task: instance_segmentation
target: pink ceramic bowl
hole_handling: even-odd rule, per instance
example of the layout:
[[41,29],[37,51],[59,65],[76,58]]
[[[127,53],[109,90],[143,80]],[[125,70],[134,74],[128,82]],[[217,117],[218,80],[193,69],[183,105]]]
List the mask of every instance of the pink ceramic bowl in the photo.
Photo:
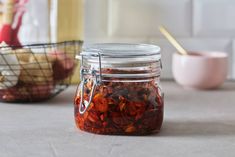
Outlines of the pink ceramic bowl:
[[172,64],[173,75],[177,83],[187,88],[206,89],[211,89],[216,88],[223,84],[227,76],[228,66],[228,57],[226,53],[220,52],[189,52],[189,55],[181,55],[177,53],[173,53],[173,66]]

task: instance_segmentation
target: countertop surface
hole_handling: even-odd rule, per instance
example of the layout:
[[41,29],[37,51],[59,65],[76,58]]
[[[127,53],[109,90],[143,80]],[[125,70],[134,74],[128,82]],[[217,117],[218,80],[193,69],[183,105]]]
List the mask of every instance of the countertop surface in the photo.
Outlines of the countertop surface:
[[0,103],[0,157],[108,157],[112,156],[117,157],[129,157],[133,156],[140,157],[173,157],[188,156],[193,157],[197,156],[204,157],[235,157],[235,82],[226,82],[221,89],[213,91],[204,91],[186,90],[175,83],[171,81],[163,81],[162,86],[165,93],[165,114],[163,126],[160,133],[149,136],[112,136],[96,135],[80,131],[75,126],[73,114],[73,98],[76,87],[71,87],[56,97],[49,101],[43,103],[31,104],[10,104]]

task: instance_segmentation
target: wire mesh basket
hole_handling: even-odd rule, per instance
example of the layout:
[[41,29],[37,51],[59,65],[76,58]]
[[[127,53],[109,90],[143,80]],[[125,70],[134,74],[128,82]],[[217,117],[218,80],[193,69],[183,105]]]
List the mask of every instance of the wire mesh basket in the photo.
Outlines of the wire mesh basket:
[[51,98],[58,94],[68,87],[71,81],[72,75],[77,64],[75,57],[80,50],[82,45],[82,41],[65,41],[67,42],[45,44],[41,44],[25,45],[21,47],[9,46],[1,46],[0,49],[0,101],[5,102],[34,102],[43,101]]

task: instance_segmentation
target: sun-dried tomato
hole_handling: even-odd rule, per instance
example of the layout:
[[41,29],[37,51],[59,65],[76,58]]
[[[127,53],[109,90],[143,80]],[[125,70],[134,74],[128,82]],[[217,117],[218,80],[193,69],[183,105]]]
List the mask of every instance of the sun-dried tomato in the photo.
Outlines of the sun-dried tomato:
[[93,99],[93,101],[95,105],[96,110],[100,111],[101,112],[107,112],[108,108],[108,102],[105,98],[104,100],[104,95],[102,94],[96,94]]
[[[136,135],[140,135],[147,134],[159,131],[161,127],[163,119],[163,104],[164,104],[162,95],[153,77],[152,81],[140,82],[124,82],[113,81],[109,77],[109,81],[102,82],[100,85],[96,86],[92,100],[91,104],[83,115],[79,113],[80,98],[81,94],[78,94],[75,99],[75,120],[78,127],[82,130],[94,133],[103,134],[117,134]],[[93,82],[89,78],[84,85],[84,100],[88,101],[91,93],[92,87]],[[115,73],[115,71],[108,69],[105,73]]]

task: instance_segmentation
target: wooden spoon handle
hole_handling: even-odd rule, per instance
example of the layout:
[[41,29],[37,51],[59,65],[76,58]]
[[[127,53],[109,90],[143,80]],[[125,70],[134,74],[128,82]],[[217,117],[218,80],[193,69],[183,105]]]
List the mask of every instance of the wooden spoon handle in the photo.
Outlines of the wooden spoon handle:
[[177,49],[178,53],[180,53],[182,55],[187,55],[187,51],[176,41],[176,39],[166,30],[167,29],[162,26],[160,26],[159,29],[162,34],[166,37],[173,46]]

